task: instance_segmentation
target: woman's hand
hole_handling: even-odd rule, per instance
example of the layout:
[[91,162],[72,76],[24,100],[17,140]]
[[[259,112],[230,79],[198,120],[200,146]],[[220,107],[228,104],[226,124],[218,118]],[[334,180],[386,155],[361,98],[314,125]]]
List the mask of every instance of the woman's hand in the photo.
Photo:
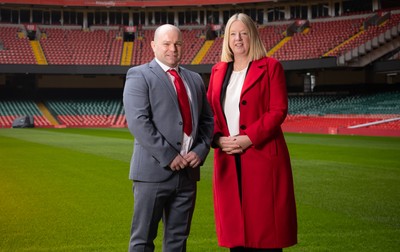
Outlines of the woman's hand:
[[234,137],[233,137],[235,142],[241,147],[242,151],[244,151],[252,145],[252,143],[250,139],[247,135],[238,135]]
[[222,151],[226,152],[228,154],[239,154],[244,152],[252,143],[248,136],[246,135],[239,135],[235,136],[225,137],[223,136],[219,137],[217,141],[216,141],[218,146],[220,147]]

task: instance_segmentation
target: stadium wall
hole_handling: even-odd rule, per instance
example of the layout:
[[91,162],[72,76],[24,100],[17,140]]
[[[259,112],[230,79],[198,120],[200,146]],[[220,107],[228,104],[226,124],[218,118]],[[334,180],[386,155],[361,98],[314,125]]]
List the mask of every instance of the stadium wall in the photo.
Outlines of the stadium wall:
[[39,75],[37,78],[37,88],[122,88],[124,83],[124,76],[118,75],[57,75]]
[[[39,89],[44,88],[122,88],[125,80],[126,73],[129,67],[105,67],[83,66],[47,66],[43,67],[18,65],[18,69],[14,67],[15,72],[4,73],[0,73],[0,87],[10,87],[8,88],[27,86]],[[347,89],[354,85],[371,86],[400,83],[400,75],[385,71],[376,72],[373,67],[367,67],[365,68],[332,68],[288,70],[285,69],[288,91],[293,92],[310,92],[306,86],[311,75],[313,78],[313,89],[321,91],[326,91],[335,89],[342,90]],[[205,66],[184,65],[186,67],[199,73],[203,78],[205,84],[207,85],[209,81],[211,65]],[[26,71],[21,72],[21,68],[25,68]]]

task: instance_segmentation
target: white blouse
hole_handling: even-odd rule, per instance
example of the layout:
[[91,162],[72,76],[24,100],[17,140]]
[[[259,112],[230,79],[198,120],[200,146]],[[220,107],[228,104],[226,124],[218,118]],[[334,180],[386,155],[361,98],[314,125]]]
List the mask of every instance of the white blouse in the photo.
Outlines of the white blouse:
[[226,92],[224,103],[224,111],[227,122],[230,135],[234,136],[239,134],[239,121],[240,115],[239,104],[240,100],[241,92],[244,82],[246,76],[247,68],[240,71],[233,71],[231,75],[230,80]]

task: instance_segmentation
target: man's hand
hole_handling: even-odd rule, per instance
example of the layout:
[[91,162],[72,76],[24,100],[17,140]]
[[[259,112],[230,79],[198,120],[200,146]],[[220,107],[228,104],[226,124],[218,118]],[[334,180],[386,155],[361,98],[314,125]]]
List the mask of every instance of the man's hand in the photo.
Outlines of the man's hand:
[[184,156],[185,159],[188,163],[191,168],[194,168],[199,166],[201,162],[201,160],[200,158],[195,152],[191,151]]
[[179,154],[172,160],[172,161],[169,166],[173,171],[178,171],[182,169],[183,169],[189,165],[187,164],[189,164],[187,160]]

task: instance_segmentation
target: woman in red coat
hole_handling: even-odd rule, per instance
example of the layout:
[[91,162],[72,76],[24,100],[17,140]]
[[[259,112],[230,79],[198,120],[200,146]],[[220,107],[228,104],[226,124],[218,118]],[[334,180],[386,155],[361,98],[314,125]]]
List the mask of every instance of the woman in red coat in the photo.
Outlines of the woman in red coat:
[[290,158],[281,127],[287,113],[288,104],[284,72],[280,62],[266,56],[266,50],[263,45],[254,22],[246,14],[235,14],[227,22],[221,57],[221,62],[216,64],[212,70],[207,96],[213,110],[215,126],[213,144],[215,149],[213,187],[216,228],[219,245],[235,251],[281,251],[285,247],[291,246],[297,243],[297,218]]

